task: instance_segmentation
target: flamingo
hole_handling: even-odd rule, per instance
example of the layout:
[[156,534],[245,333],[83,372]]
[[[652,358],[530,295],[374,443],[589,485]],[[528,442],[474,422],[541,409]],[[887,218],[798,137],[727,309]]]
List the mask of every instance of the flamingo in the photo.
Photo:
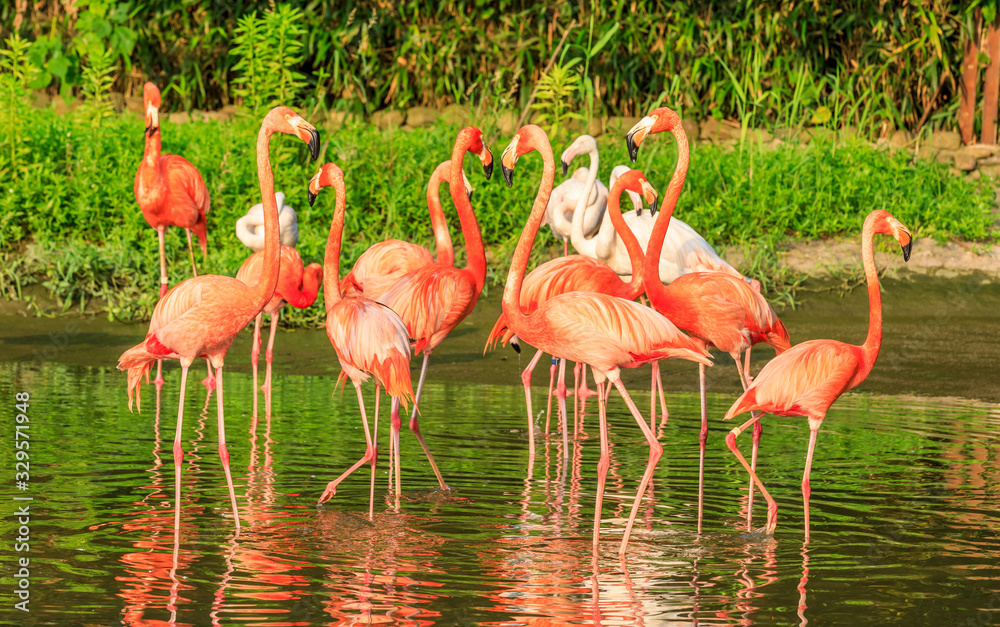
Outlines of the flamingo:
[[[530,124],[521,128],[508,145],[501,158],[501,168],[508,187],[513,185],[513,169],[518,158],[532,151],[540,151],[543,161],[543,175],[530,215],[515,250],[504,291],[502,305],[510,330],[526,342],[556,356],[590,365],[597,381],[602,454],[598,466],[598,482],[592,547],[596,553],[599,536],[602,499],[610,459],[603,389],[606,379],[617,387],[647,440],[650,450],[648,462],[637,492],[619,551],[624,556],[632,527],[646,487],[662,452],[662,447],[635,406],[620,379],[620,368],[635,367],[661,359],[675,357],[711,365],[708,353],[701,344],[684,335],[670,321],[651,309],[635,302],[599,293],[573,292],[557,295],[542,303],[530,315],[522,312],[520,300],[525,271],[532,244],[540,226],[556,173],[548,139],[540,127]],[[655,192],[641,175],[627,183],[655,206]],[[619,212],[612,211],[611,216],[619,230],[626,228]]]
[[167,226],[179,226],[186,230],[193,275],[197,277],[191,236],[192,230],[198,238],[203,256],[207,255],[206,215],[210,209],[210,198],[202,176],[190,162],[178,155],[161,154],[161,141],[158,113],[161,102],[160,92],[152,82],[144,84],[145,141],[143,158],[135,178],[134,195],[148,224],[157,231],[159,240],[161,279],[160,297],[166,293],[168,284],[165,251],[165,230]]
[[[873,252],[874,234],[890,235],[900,244],[905,262],[909,260],[912,244],[910,231],[885,210],[874,210],[865,218],[862,234],[862,256],[869,296],[870,310],[867,338],[860,346],[833,340],[822,339],[803,342],[784,352],[769,362],[727,412],[724,419],[728,420],[747,411],[760,410],[749,421],[731,431],[726,438],[727,445],[748,472],[768,503],[768,516],[765,532],[773,535],[777,521],[777,506],[755,472],[740,453],[735,438],[751,425],[756,425],[764,413],[780,416],[805,416],[809,420],[810,436],[801,486],[805,513],[805,541],[809,542],[809,501],[811,490],[809,478],[818,431],[830,407],[843,393],[860,385],[869,375],[876,361],[881,345],[883,320],[880,287]],[[747,510],[748,531],[751,527],[752,510]]]
[[[146,82],[143,89],[145,115],[144,152],[134,183],[134,196],[148,224],[157,231],[159,242],[161,283],[160,288],[160,298],[166,293],[168,284],[165,251],[165,228],[172,225],[185,228],[188,242],[193,277],[198,276],[195,264],[191,235],[192,230],[198,238],[204,259],[207,254],[207,226],[206,215],[210,210],[210,198],[204,180],[196,168],[187,160],[177,155],[161,154],[161,137],[158,119],[158,110],[161,104],[160,92],[154,83]],[[215,383],[211,365],[208,363],[208,375],[202,382],[209,390],[214,389]],[[159,390],[165,382],[162,375],[162,361],[157,361],[157,372],[154,382]]]
[[[378,301],[399,314],[415,344],[414,353],[424,352],[424,356],[409,426],[423,448],[442,490],[448,489],[420,432],[417,417],[417,413],[430,355],[455,327],[471,313],[481,293],[486,278],[486,258],[476,217],[463,184],[463,158],[466,152],[474,153],[479,157],[487,180],[491,177],[493,168],[492,155],[483,140],[481,131],[474,127],[466,127],[458,133],[452,152],[449,191],[458,213],[467,252],[467,266],[461,269],[438,262],[428,264],[407,273],[394,283]],[[391,425],[393,442],[398,442],[400,424],[394,419]],[[394,443],[396,456],[400,449]]]
[[[624,281],[620,275],[601,261],[582,255],[569,255],[550,260],[537,267],[525,277],[520,295],[520,302],[523,313],[529,314],[535,311],[540,304],[559,294],[570,292],[594,292],[634,301],[643,291],[641,272],[633,272],[629,282]],[[528,417],[529,455],[534,457],[533,414],[530,387],[531,375],[543,352],[539,349],[521,375],[525,393]],[[498,341],[507,342],[513,334],[509,328],[508,319],[505,313],[501,313],[487,340],[487,349]],[[629,232],[624,232],[623,240],[632,254],[637,269],[641,267],[642,252],[634,236]],[[624,184],[613,189],[608,199],[606,215],[612,215],[619,208],[619,196],[629,187]],[[556,393],[559,403],[561,420],[566,418],[564,370],[560,370]],[[577,211],[573,215],[574,228],[578,228],[583,220],[583,212]],[[627,180],[634,186],[634,177],[641,177],[641,173],[634,171]],[[566,425],[562,423],[564,445],[568,437]],[[580,372],[578,367],[574,372],[578,382]],[[568,452],[568,447],[564,446],[564,451]]]
[[205,275],[183,281],[168,291],[155,306],[147,335],[143,341],[123,353],[117,367],[126,371],[130,411],[134,400],[140,402],[142,375],[147,374],[153,361],[166,358],[180,360],[182,369],[177,425],[173,449],[175,468],[175,538],[180,534],[180,496],[183,453],[181,443],[186,377],[192,361],[205,356],[216,371],[218,391],[217,402],[220,458],[224,469],[238,536],[240,524],[225,438],[222,370],[226,353],[236,336],[265,306],[273,296],[279,274],[278,210],[274,200],[274,184],[268,151],[271,136],[276,132],[293,135],[308,143],[313,159],[318,155],[319,135],[315,128],[287,107],[280,106],[271,110],[263,120],[257,141],[258,176],[265,209],[265,233],[264,268],[257,283],[248,285],[232,277]]
[[[345,182],[342,170],[334,163],[326,163],[310,181],[308,196],[311,206],[322,187],[333,186],[336,197],[334,214],[325,252],[324,295],[327,316],[325,325],[328,337],[338,357],[341,367],[356,389],[366,440],[366,452],[362,458],[336,479],[329,483],[317,502],[322,503],[335,496],[337,485],[367,461],[372,465],[369,518],[373,517],[375,470],[377,455],[378,411],[378,387],[376,387],[374,428],[370,433],[361,387],[373,375],[378,386],[383,386],[392,398],[392,417],[398,423],[399,404],[414,400],[409,366],[410,342],[404,322],[390,309],[366,297],[344,298],[338,284],[339,264],[346,200]],[[399,503],[398,439],[396,449],[396,509]],[[392,437],[398,438],[398,431]]]
[[[589,235],[597,231],[605,212],[608,190],[597,178],[599,161],[596,149],[596,141],[589,135],[579,137],[566,151],[577,150],[577,142],[586,142],[586,138],[594,142],[594,149],[590,154],[591,158],[589,168],[577,168],[572,177],[553,189],[548,201],[544,223],[549,225],[556,237],[564,241],[564,256],[569,254],[568,249],[569,241],[572,230],[572,216],[578,211],[584,211],[583,231]],[[567,160],[563,158],[563,176],[568,172]]]
[[[428,248],[397,239],[389,239],[373,245],[360,256],[351,270],[340,283],[341,290],[348,297],[363,296],[377,301],[390,286],[412,270],[436,262]],[[437,263],[454,267],[453,246],[439,196],[439,187],[449,181],[451,162],[445,161],[437,166],[429,180],[427,190],[427,203],[436,244]],[[467,196],[470,200],[473,190],[463,171],[462,176]]]
[[[236,223],[235,229],[237,237],[242,243],[256,252],[264,248],[265,242],[263,227],[264,219],[263,204],[259,203],[252,206],[245,215],[239,218]],[[285,194],[279,191],[275,195],[276,203],[279,208],[279,229],[281,245],[295,247],[298,240],[297,214],[292,207],[284,204]]]
[[[312,305],[316,298],[322,275],[322,265],[313,262],[304,268],[302,259],[293,245],[281,245],[278,281],[274,294],[255,319],[251,359],[253,375],[254,402],[253,415],[257,417],[257,401],[258,361],[260,349],[260,331],[263,313],[270,314],[271,326],[266,352],[266,372],[263,386],[266,416],[271,415],[271,379],[273,348],[280,313],[286,302],[294,307],[303,309]],[[261,250],[248,257],[239,269],[236,278],[248,285],[256,284],[263,270],[266,260],[266,252]],[[280,200],[276,203],[280,206]]]
[[[679,155],[675,171],[669,183],[665,205],[657,219],[647,249],[643,269],[646,294],[653,307],[708,348],[717,348],[730,354],[736,363],[741,384],[746,390],[749,374],[743,370],[739,359],[753,344],[765,342],[773,346],[779,355],[790,347],[788,332],[766,300],[746,282],[724,272],[700,272],[684,274],[665,286],[659,276],[661,250],[688,168],[688,143],[678,115],[666,107],[656,109],[632,128],[626,137],[630,156],[634,161],[639,145],[647,134],[666,131],[672,132],[677,142]],[[704,458],[708,427],[707,420],[705,370],[700,366],[701,417],[699,475],[699,531],[703,513]],[[755,465],[761,432],[755,427],[752,457]],[[749,489],[752,508],[753,483]]]

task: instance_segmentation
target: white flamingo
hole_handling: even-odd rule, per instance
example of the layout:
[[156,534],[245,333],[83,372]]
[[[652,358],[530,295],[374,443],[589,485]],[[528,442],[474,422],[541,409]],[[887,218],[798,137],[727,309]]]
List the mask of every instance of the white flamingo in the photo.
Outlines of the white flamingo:
[[[263,205],[259,203],[250,208],[245,215],[237,220],[235,229],[238,239],[254,251],[260,251],[264,248],[263,215]],[[281,191],[274,193],[279,212],[280,245],[294,247],[297,243],[298,236],[297,217],[296,212],[289,206],[284,204],[285,194]]]
[[[583,232],[588,236],[596,233],[604,217],[608,193],[608,188],[597,180],[598,168],[598,160],[596,140],[587,134],[577,138],[563,154],[563,175],[567,174],[569,162],[564,158],[567,153],[572,155],[589,152],[591,159],[589,168],[578,168],[571,177],[552,190],[546,209],[543,225],[548,224],[555,235],[564,242],[564,255],[568,254],[568,246],[571,233],[573,216],[576,211],[583,211]],[[589,143],[593,143],[593,149],[589,150]]]

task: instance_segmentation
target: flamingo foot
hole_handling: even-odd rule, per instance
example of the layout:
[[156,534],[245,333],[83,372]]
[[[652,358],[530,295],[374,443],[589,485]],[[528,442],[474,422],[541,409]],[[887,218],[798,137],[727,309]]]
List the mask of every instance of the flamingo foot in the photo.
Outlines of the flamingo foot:
[[336,493],[337,483],[337,479],[329,483],[324,492],[320,497],[316,503],[321,504],[332,498]]
[[215,390],[217,387],[216,378],[210,375],[205,377],[201,382],[206,388],[210,392]]

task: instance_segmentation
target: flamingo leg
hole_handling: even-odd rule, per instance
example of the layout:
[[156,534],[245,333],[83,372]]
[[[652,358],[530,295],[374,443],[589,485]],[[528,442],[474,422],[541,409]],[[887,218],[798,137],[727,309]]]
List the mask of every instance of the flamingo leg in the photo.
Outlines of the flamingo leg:
[[265,354],[266,360],[266,370],[264,382],[262,388],[264,392],[266,417],[271,415],[271,391],[273,351],[273,347],[277,329],[280,318],[280,308],[271,315],[271,325],[268,343]]
[[216,367],[217,393],[218,425],[219,440],[218,450],[226,478],[234,517],[236,525],[235,537],[238,537],[240,532],[240,523],[235,492],[230,465],[230,459],[226,444],[224,416],[223,388],[222,365]]
[[166,266],[165,245],[165,227],[161,226],[157,228],[157,231],[159,240],[161,285],[160,288],[160,299],[164,296],[168,288],[168,279]]
[[662,380],[662,376],[658,365],[657,363],[656,376],[656,381],[661,413],[661,421],[660,425],[662,429],[669,417]]
[[569,240],[564,238],[563,240],[564,246],[564,256],[568,256],[568,246]]
[[565,358],[560,360],[559,381],[557,387],[557,394],[559,401],[559,416],[563,442],[563,456],[568,459],[569,454],[568,441],[567,411],[566,406],[567,390],[565,384],[566,362]]
[[534,421],[530,388],[530,383],[532,371],[543,354],[541,350],[538,350],[535,355],[529,363],[526,369],[522,372],[521,377],[524,388],[527,408],[528,424],[529,450],[529,457],[533,458],[535,454],[534,431]]
[[597,555],[601,518],[601,511],[606,480],[610,464],[610,448],[608,440],[608,430],[606,418],[606,404],[604,398],[604,381],[597,381],[601,452],[597,468],[598,480],[596,496],[592,544],[594,554]]
[[414,402],[414,407],[410,418],[409,427],[416,437],[424,451],[426,456],[439,483],[440,489],[447,492],[450,489],[444,481],[433,456],[423,438],[420,431],[417,416],[421,393],[427,370],[430,353],[425,351],[422,369]]
[[355,383],[362,420],[365,432],[366,442],[366,450],[365,455],[336,479],[330,482],[324,492],[319,499],[317,503],[322,503],[328,500],[336,494],[337,485],[361,466],[366,463],[371,461],[374,452],[362,394],[360,384]]
[[[763,431],[762,423],[758,422],[754,423],[752,439],[752,449],[750,466],[755,472],[758,455],[759,444]],[[750,383],[749,370],[749,348],[747,351],[747,369],[742,369],[739,357],[735,357],[736,364],[740,377],[741,383],[745,392]],[[755,493],[753,480],[750,480],[748,488],[748,503],[747,501],[748,515],[747,522],[748,526],[748,530],[751,528],[754,499]],[[763,415],[758,412],[751,412],[751,416],[759,418]]]
[[651,388],[650,407],[651,411],[650,420],[650,428],[652,429],[655,423],[656,407],[656,397],[657,377],[659,369],[659,362],[653,362],[651,365]]
[[262,312],[256,316],[255,321],[251,353],[251,361],[253,381],[253,416],[255,419],[258,415],[258,398],[257,394],[258,388],[258,367],[260,348],[260,329],[262,321]]
[[592,396],[596,394],[596,392],[588,388],[587,383],[586,368],[587,368],[586,364],[582,364],[582,370],[581,383],[579,389],[575,390],[575,394],[582,398],[586,398]]
[[398,398],[393,398],[391,406],[391,437],[393,441],[393,453],[395,457],[395,511],[399,513],[400,507],[401,481],[400,448],[399,438],[401,426],[401,419],[399,411],[400,403]]
[[641,414],[632,400],[620,379],[616,377],[612,381],[625,401],[648,442],[650,450],[646,469],[641,480],[625,531],[619,551],[619,555],[624,557],[632,528],[644,494],[658,462],[662,455],[663,448],[647,425]]
[[557,365],[559,362],[558,358],[554,357],[551,359],[550,372],[550,380],[548,388],[547,397],[546,417],[545,434],[548,435],[550,427],[550,421],[553,393],[557,374]]
[[175,514],[174,527],[175,541],[179,541],[181,502],[180,498],[181,492],[181,472],[184,456],[181,440],[186,383],[186,379],[188,372],[189,364],[182,362],[181,384],[180,389],[177,422],[173,447],[173,455],[175,466]]
[[189,248],[189,253],[192,269],[193,278],[198,276],[198,275],[195,263],[195,258],[194,258],[192,238],[191,229],[185,229],[187,237]]
[[165,382],[162,375],[162,359],[157,359],[157,371],[156,376],[153,382],[155,385],[158,392],[161,390]]
[[810,538],[810,513],[809,504],[811,492],[810,479],[810,475],[814,452],[819,426],[822,422],[816,421],[814,427],[813,420],[810,420],[810,438],[804,472],[801,486],[803,499],[804,513],[805,537],[805,542],[808,543]]
[[210,392],[215,389],[217,384],[213,372],[213,368],[210,360],[206,358],[207,373],[206,378],[202,380],[202,384],[206,387],[206,389]]
[[375,401],[372,440],[371,477],[370,486],[369,519],[373,521],[373,509],[375,485],[377,457],[378,425],[379,416],[380,394],[380,386],[377,385],[375,391]]
[[700,448],[699,457],[698,509],[698,523],[697,530],[700,535],[702,528],[704,497],[704,463],[708,429],[707,412],[707,392],[705,374],[705,364],[699,364],[699,384],[701,411],[701,429],[699,435],[699,444]]
[[[739,427],[732,429],[726,438],[726,444],[751,476],[758,489],[761,491],[768,505],[768,517],[765,529],[767,533],[772,534],[776,526],[777,514],[777,505],[766,489],[754,470],[752,469],[738,449],[736,443],[736,437],[755,422],[759,421],[763,414],[753,417],[748,421]],[[748,526],[748,531],[752,530]]]

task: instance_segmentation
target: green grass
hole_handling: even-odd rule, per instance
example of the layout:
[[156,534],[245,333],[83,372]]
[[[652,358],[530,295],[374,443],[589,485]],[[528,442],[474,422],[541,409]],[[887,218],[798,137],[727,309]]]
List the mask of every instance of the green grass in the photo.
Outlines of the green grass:
[[[142,152],[143,121],[131,116],[109,118],[97,129],[43,109],[25,117],[16,163],[0,148],[0,177],[6,189],[0,196],[0,290],[6,298],[26,300],[41,285],[58,303],[50,313],[96,309],[117,320],[147,318],[158,294],[157,239],[133,199],[133,180]],[[817,141],[806,148],[784,146],[768,152],[747,144],[742,152],[702,145],[693,146],[689,176],[676,213],[716,246],[732,246],[746,253],[741,271],[761,279],[771,299],[788,300],[800,278],[778,266],[776,252],[791,239],[858,235],[865,215],[874,208],[888,209],[918,235],[992,242],[992,189],[989,183],[954,177],[944,166],[878,151],[862,143],[839,145]],[[392,236],[434,247],[425,202],[425,183],[435,165],[449,157],[457,127],[445,125],[407,131],[382,132],[367,126],[351,126],[328,132],[319,124],[326,145],[325,160],[337,162],[345,171],[348,193],[342,273],[370,244]],[[201,272],[234,275],[249,251],[235,238],[234,223],[260,197],[253,152],[258,124],[245,118],[223,123],[162,124],[163,150],[183,155],[202,171],[211,195],[208,261],[198,263]],[[466,171],[476,190],[474,201],[489,259],[488,284],[497,285],[506,278],[507,264],[534,197],[541,171],[541,159],[534,154],[520,160],[514,188],[507,190],[499,176],[486,183],[476,158],[466,159]],[[333,193],[321,195],[312,209],[306,201],[306,183],[319,166],[309,162],[304,144],[279,135],[271,144],[277,186],[300,215],[300,251],[305,262],[321,261],[333,208]],[[671,175],[677,151],[669,136],[653,136],[644,143],[638,164],[662,192]],[[186,241],[180,229],[167,230],[168,267],[171,285],[189,276]],[[602,136],[602,180],[615,164],[628,162],[622,137]],[[317,324],[322,317],[319,306],[290,314],[291,324]],[[559,246],[546,229],[536,242],[536,261],[552,253]],[[460,263],[464,263],[458,220],[444,194]],[[486,137],[497,160],[510,138],[492,135]],[[0,147],[11,139],[0,132]]]

